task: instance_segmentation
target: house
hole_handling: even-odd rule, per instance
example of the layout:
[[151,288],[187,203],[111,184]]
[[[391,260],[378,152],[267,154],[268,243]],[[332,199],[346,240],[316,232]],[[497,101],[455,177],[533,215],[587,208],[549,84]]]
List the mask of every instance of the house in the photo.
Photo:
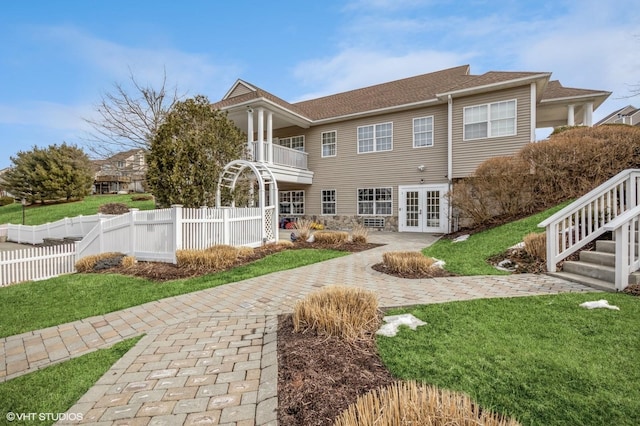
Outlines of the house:
[[94,160],[93,163],[95,168],[94,187],[94,192],[98,194],[125,192],[144,192],[144,184],[147,167],[145,160],[145,151],[142,149],[134,149],[118,153],[104,160]]
[[596,123],[597,126],[605,124],[625,124],[637,126],[640,126],[640,109],[637,108],[631,105],[629,105],[615,111]]
[[550,79],[550,72],[489,72],[479,75],[471,74],[469,65],[457,67],[300,102],[290,103],[246,81],[238,80],[213,107],[227,112],[230,119],[248,135],[247,146],[252,160],[268,168],[277,182],[279,214],[281,218],[308,217],[334,229],[349,229],[357,222],[371,227],[388,230],[441,233],[450,231],[455,218],[447,205],[446,195],[455,179],[470,176],[481,162],[491,157],[509,155],[535,140],[536,129],[568,125],[592,126],[592,114],[611,93],[606,91],[570,88]]

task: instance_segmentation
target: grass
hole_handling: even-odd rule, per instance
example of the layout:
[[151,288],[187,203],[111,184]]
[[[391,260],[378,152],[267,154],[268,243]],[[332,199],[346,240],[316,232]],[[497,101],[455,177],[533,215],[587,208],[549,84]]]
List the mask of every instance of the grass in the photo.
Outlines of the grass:
[[[107,349],[98,350],[62,363],[48,367],[39,371],[15,378],[9,381],[0,383],[0,412],[3,422],[7,413],[37,413],[32,421],[15,421],[14,424],[27,425],[49,425],[54,423],[55,417],[47,422],[46,417],[48,413],[64,413],[76,403],[110,367],[138,342],[141,337],[136,337],[118,343]],[[41,422],[40,415],[45,417]]]
[[[622,294],[583,293],[548,296],[479,300],[422,306],[409,309],[396,309],[387,314],[411,313],[429,324],[412,331],[404,326],[395,338],[378,337],[377,341],[383,361],[394,375],[402,379],[422,380],[439,387],[467,393],[483,407],[515,417],[525,425],[640,425],[640,373],[636,361],[640,355],[640,348],[636,326],[640,321],[640,298]],[[620,311],[602,309],[589,310],[578,307],[581,302],[605,298],[612,304],[620,307]]]
[[[41,205],[37,204],[25,207],[25,225],[38,225],[59,220],[68,217],[93,215],[97,213],[100,206],[109,203],[123,203],[131,207],[137,208],[141,210],[147,210],[154,209],[155,205],[153,200],[145,201],[132,201],[131,197],[138,194],[129,194],[125,195],[95,195],[86,197],[80,201],[66,203]],[[12,204],[0,207],[0,224],[9,223],[18,224],[22,224],[22,205],[19,203]]]
[[453,273],[466,276],[473,275],[501,275],[509,273],[497,269],[488,263],[487,259],[495,255],[502,253],[514,245],[522,241],[525,235],[534,232],[543,232],[543,229],[537,227],[538,224],[566,206],[567,202],[537,214],[471,235],[466,241],[455,243],[448,239],[441,239],[431,246],[426,248],[422,251],[424,255],[445,261],[445,269]]
[[0,289],[0,337],[4,337],[57,325],[93,316],[100,315],[164,298],[183,294],[280,271],[300,267],[345,255],[348,253],[331,250],[302,249],[279,252],[252,263],[223,272],[187,279],[158,283],[144,279],[114,274],[74,274],[62,276],[43,281],[24,283]]

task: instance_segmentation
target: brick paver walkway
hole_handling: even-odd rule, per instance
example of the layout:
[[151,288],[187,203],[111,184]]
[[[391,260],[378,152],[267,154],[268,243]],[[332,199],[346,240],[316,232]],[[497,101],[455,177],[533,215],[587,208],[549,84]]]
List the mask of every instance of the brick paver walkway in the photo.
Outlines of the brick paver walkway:
[[276,331],[278,314],[292,311],[294,303],[315,289],[330,284],[354,285],[372,290],[378,294],[380,306],[387,307],[491,297],[506,297],[591,291],[588,287],[544,275],[491,276],[404,280],[377,273],[369,267],[380,260],[385,251],[418,250],[434,242],[432,237],[421,234],[373,233],[369,240],[388,244],[379,248],[308,266],[153,302],[105,315],[0,339],[0,382],[113,344],[126,338],[146,333],[142,340],[107,372],[68,412],[82,416],[83,423],[100,424],[156,425],[209,424],[250,425],[276,424],[277,386]]

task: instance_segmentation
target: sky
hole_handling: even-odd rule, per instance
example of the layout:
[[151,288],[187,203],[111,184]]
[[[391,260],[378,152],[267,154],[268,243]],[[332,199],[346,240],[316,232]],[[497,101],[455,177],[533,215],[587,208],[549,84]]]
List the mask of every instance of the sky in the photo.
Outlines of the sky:
[[594,114],[594,122],[629,103],[640,108],[640,96],[629,97],[640,82],[640,10],[634,0],[449,1],[445,0],[309,0],[305,1],[195,0],[174,1],[142,0],[25,0],[3,2],[0,18],[0,169],[9,166],[17,152],[66,142],[86,149],[91,129],[86,120],[96,119],[96,107],[104,94],[113,93],[115,83],[129,89],[132,75],[139,84],[158,88],[166,74],[166,84],[185,96],[206,95],[212,103],[222,98],[238,77],[290,102],[294,102],[466,64],[474,75],[490,71],[548,71],[565,86],[614,92]]

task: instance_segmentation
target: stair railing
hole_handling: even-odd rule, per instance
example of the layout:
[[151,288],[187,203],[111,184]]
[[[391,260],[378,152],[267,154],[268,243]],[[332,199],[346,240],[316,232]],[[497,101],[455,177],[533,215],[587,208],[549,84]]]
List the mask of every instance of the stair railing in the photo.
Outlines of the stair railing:
[[[556,264],[608,231],[607,225],[611,223],[617,218],[632,210],[638,206],[639,194],[640,169],[628,169],[618,174],[539,224],[538,226],[546,228],[547,246],[547,271],[556,272]],[[624,229],[624,224],[618,225]]]
[[640,256],[638,248],[638,233],[640,221],[640,205],[619,216],[608,224],[604,226],[605,231],[612,231],[614,234],[616,259],[615,257],[615,279],[614,281],[616,290],[621,291],[627,287],[630,273],[640,269]]

